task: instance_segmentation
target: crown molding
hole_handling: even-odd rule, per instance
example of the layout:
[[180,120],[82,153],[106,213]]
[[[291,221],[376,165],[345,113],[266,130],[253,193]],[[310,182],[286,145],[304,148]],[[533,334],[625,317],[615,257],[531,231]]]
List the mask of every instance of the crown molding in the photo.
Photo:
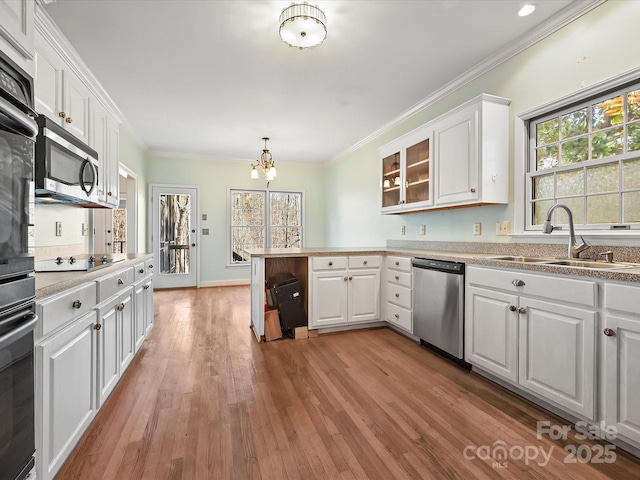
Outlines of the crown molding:
[[573,21],[589,12],[608,0],[591,0],[586,2],[574,2],[554,16],[551,20],[533,29],[520,37],[505,48],[484,60],[451,81],[441,88],[358,142],[329,160],[325,165],[333,163],[342,157],[354,152],[390,129],[398,125],[412,116],[426,109],[440,100],[494,68],[510,59],[540,41],[566,26]]
[[[230,157],[222,157],[214,155],[202,154],[197,154],[182,152],[173,152],[162,150],[147,150],[147,158],[155,156],[165,158],[169,158],[200,161],[213,162],[243,163],[251,166],[250,164],[255,162],[255,159],[245,159]],[[280,161],[276,159],[276,168],[283,166],[291,166],[315,169],[322,169],[325,165],[318,163],[295,162],[285,161]]]

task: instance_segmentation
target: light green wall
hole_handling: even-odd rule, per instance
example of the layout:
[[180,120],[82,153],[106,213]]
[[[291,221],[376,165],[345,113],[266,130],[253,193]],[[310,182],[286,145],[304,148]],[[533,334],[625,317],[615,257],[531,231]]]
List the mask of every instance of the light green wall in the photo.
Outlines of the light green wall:
[[146,163],[145,152],[142,148],[131,136],[128,131],[121,126],[119,134],[119,162],[133,172],[137,177],[137,183],[138,192],[137,196],[138,214],[138,252],[146,252],[150,251],[147,242],[147,206],[148,202],[147,197]]
[[[513,221],[513,178],[510,187],[510,204],[506,206],[479,207],[398,215],[381,215],[379,211],[379,167],[378,148],[403,134],[482,93],[511,98],[510,168],[513,175],[513,118],[518,114],[639,66],[640,62],[640,43],[638,37],[639,1],[609,1],[427,108],[377,137],[354,152],[345,155],[328,165],[325,175],[326,188],[327,246],[367,246],[384,245],[387,239],[422,240],[482,241],[486,242],[509,241],[509,237],[495,237],[495,223],[504,220]],[[481,222],[483,227],[482,236],[473,236],[473,222]],[[427,235],[419,236],[419,227],[424,223],[427,228]],[[402,225],[406,226],[406,236],[400,234]],[[433,93],[425,91],[425,97]]]
[[[148,184],[194,185],[199,187],[200,199],[200,212],[207,215],[207,221],[201,221],[201,228],[208,228],[211,233],[207,236],[201,236],[200,249],[201,280],[204,285],[208,282],[250,278],[249,267],[227,266],[227,204],[228,188],[266,188],[266,182],[262,174],[259,180],[250,179],[250,161],[244,162],[207,159],[190,159],[160,156],[150,154],[147,159],[147,175],[146,180]],[[270,189],[299,190],[304,192],[305,246],[314,247],[325,245],[325,217],[324,168],[277,163],[278,177],[270,183]]]

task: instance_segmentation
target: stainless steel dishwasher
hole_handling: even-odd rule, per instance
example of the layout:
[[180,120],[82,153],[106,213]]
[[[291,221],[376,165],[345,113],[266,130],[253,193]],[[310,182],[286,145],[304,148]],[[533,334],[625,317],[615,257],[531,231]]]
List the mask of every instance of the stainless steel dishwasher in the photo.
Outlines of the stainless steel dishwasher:
[[420,258],[413,258],[412,262],[413,268],[413,288],[412,301],[414,334],[421,339],[421,343],[427,346],[434,347],[459,363],[464,363],[463,335],[464,331],[464,264],[460,263]]

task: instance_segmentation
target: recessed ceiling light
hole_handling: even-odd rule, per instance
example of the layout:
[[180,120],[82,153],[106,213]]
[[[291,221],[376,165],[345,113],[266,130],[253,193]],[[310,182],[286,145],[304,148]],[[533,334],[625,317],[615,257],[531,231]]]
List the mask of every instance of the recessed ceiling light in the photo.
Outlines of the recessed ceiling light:
[[532,4],[528,4],[524,6],[519,10],[518,15],[522,17],[527,16],[534,12],[536,8],[536,6]]

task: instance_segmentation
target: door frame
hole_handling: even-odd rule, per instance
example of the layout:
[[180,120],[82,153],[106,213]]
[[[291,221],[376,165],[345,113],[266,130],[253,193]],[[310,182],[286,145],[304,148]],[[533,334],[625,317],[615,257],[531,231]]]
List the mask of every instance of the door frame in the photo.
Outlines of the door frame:
[[[157,237],[154,226],[157,222],[154,213],[154,196],[156,189],[184,189],[195,190],[196,207],[193,212],[191,228],[195,230],[195,240],[196,248],[190,250],[191,268],[195,268],[195,288],[201,288],[201,270],[199,250],[201,240],[200,229],[200,191],[199,186],[195,185],[171,184],[164,184],[150,183],[148,186],[148,237],[150,244],[150,251],[155,255],[157,249],[159,254],[159,244],[157,247],[154,240],[154,234]],[[158,287],[158,281],[160,273],[159,264],[159,256],[157,259],[158,269],[154,269],[154,277],[155,289],[162,288],[184,288],[179,286],[173,287]],[[191,287],[192,285],[186,286]]]

